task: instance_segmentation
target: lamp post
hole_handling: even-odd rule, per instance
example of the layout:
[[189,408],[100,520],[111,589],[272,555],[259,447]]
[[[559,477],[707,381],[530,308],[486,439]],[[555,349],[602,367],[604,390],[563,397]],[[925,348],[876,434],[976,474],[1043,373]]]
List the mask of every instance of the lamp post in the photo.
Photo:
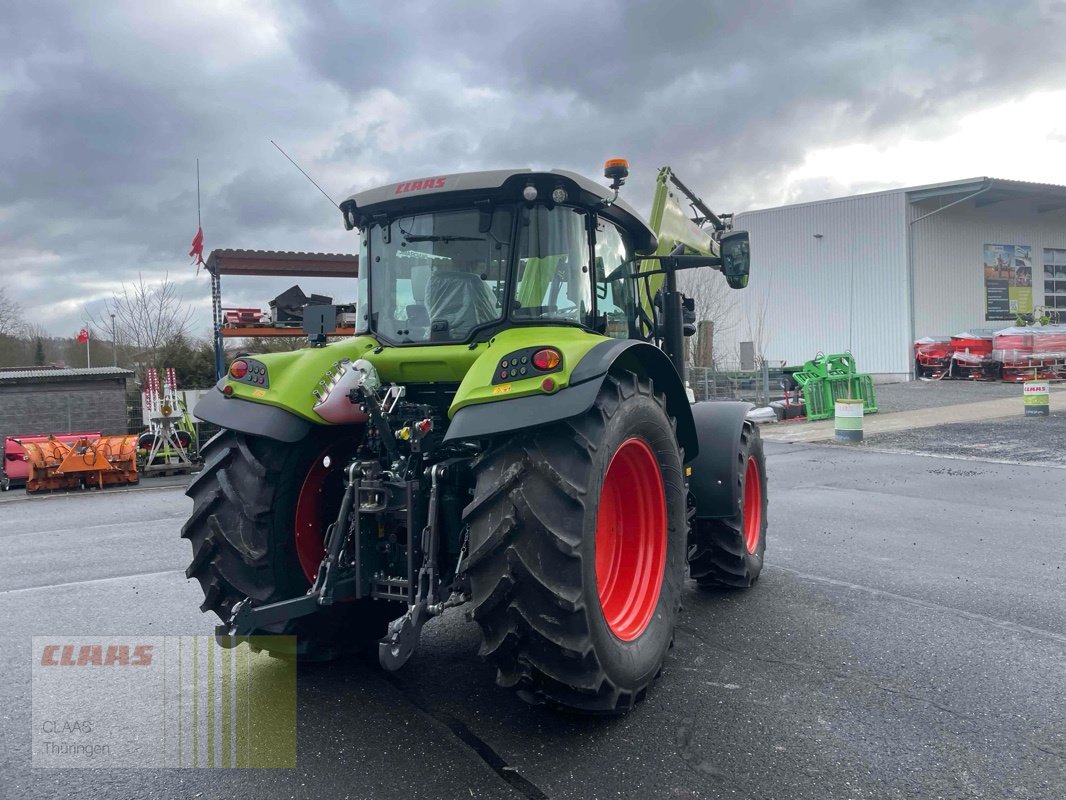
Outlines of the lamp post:
[[111,313],[112,340],[113,362],[113,367],[117,367],[117,350],[115,332],[115,314]]

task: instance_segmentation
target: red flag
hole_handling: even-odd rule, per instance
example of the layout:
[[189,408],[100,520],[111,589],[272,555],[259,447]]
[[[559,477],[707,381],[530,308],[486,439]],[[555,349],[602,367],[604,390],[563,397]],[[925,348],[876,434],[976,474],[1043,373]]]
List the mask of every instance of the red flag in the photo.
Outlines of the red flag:
[[83,328],[79,330],[77,337],[77,343],[81,344],[88,342],[90,337],[88,328]]
[[203,257],[204,235],[201,225],[198,230],[192,241],[192,246],[188,256],[195,257],[196,261],[194,262],[197,266],[204,263]]

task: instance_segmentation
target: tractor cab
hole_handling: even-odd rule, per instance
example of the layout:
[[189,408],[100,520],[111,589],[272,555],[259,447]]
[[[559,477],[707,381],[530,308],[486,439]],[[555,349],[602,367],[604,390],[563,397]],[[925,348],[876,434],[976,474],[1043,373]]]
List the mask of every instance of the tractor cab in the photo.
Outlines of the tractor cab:
[[610,191],[578,175],[562,171],[542,172],[522,170],[467,173],[405,182],[355,195],[340,206],[348,229],[360,228],[359,312],[357,330],[391,346],[451,344],[486,341],[501,330],[524,325],[562,325],[623,338],[636,334],[629,324],[636,316],[636,302],[629,278],[634,255],[652,253],[658,244],[654,233],[627,204],[612,197]]

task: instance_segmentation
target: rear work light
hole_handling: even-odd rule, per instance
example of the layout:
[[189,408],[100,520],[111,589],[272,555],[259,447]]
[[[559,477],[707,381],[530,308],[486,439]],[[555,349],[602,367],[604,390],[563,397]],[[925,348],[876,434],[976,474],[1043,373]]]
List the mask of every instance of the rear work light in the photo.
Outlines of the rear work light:
[[544,371],[554,370],[561,364],[561,356],[558,351],[550,348],[546,348],[538,351],[532,356],[532,363],[538,369]]
[[248,371],[248,365],[246,361],[238,359],[231,364],[229,371],[231,377],[238,380],[244,378]]

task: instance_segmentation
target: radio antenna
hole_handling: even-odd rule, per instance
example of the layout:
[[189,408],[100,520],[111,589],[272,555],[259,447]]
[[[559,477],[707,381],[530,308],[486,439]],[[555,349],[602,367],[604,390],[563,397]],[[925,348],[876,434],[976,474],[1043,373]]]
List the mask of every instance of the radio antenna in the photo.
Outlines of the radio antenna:
[[297,169],[339,210],[339,205],[299,166],[272,138],[270,141],[273,146]]

